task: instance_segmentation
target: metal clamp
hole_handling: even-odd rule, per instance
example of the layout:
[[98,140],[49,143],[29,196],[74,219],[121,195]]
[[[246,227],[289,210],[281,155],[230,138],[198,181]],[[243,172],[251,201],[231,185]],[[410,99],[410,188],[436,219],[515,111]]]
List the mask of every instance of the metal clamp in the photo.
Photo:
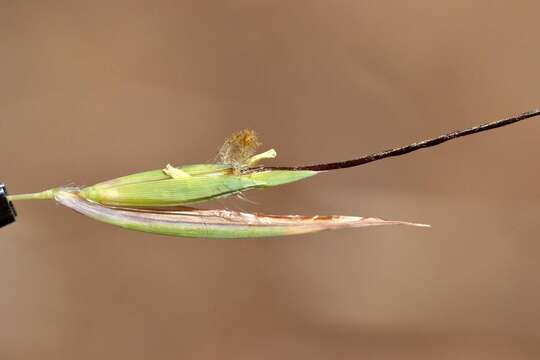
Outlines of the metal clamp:
[[17,215],[16,211],[12,203],[7,198],[8,193],[4,184],[0,183],[0,227],[3,227],[9,224],[14,222]]

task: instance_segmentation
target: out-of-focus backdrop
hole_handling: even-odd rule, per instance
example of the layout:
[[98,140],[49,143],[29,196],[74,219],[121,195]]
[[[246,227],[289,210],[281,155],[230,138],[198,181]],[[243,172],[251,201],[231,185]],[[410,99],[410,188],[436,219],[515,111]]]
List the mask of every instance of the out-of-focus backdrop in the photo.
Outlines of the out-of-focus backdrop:
[[[245,194],[254,204],[241,200],[216,202],[212,206],[273,213],[352,214],[432,223],[432,229],[394,227],[338,231],[296,237],[229,241],[165,237],[128,231],[92,221],[51,202],[17,203],[18,222],[0,230],[0,359],[329,359],[338,358],[405,359],[537,359],[540,355],[540,218],[539,121],[533,120],[447,144],[438,148],[343,171],[334,172],[279,188]],[[467,0],[447,1],[145,1],[69,2],[3,0],[0,4],[0,87],[1,177],[12,193],[29,192],[66,184],[86,185],[134,172],[176,164],[211,161],[224,138],[233,131],[253,127],[279,154],[273,165],[295,165],[340,160],[492,120],[540,106],[540,50],[538,43],[538,1]]]

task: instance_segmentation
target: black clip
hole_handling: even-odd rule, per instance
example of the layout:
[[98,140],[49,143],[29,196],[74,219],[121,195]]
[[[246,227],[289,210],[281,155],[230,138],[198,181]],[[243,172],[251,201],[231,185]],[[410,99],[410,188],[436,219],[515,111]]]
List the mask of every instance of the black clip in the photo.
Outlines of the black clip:
[[0,227],[3,227],[13,222],[15,222],[15,218],[17,215],[16,211],[11,201],[10,202],[7,198],[8,193],[4,184],[0,183]]

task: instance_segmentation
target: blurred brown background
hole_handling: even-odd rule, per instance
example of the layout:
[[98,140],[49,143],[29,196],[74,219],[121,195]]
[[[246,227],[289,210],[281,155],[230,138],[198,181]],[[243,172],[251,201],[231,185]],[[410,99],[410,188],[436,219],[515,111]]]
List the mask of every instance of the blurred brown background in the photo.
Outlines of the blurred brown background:
[[[239,200],[216,203],[212,206],[280,213],[368,215],[430,223],[434,228],[375,228],[271,239],[229,241],[175,238],[131,232],[95,222],[48,202],[18,203],[18,222],[0,230],[0,359],[325,359],[537,359],[540,355],[540,252],[538,143],[540,123],[530,120],[521,124],[460,140],[432,150],[317,177],[311,180],[246,195],[258,205]],[[248,127],[260,132],[266,147],[276,147],[280,156],[271,164],[292,165],[344,159],[539,107],[540,51],[538,44],[538,1],[269,1],[150,1],[64,2],[0,1],[0,85],[1,177],[13,194],[69,184],[86,185],[133,172],[163,167],[168,162],[179,164],[209,161],[229,132]]]

